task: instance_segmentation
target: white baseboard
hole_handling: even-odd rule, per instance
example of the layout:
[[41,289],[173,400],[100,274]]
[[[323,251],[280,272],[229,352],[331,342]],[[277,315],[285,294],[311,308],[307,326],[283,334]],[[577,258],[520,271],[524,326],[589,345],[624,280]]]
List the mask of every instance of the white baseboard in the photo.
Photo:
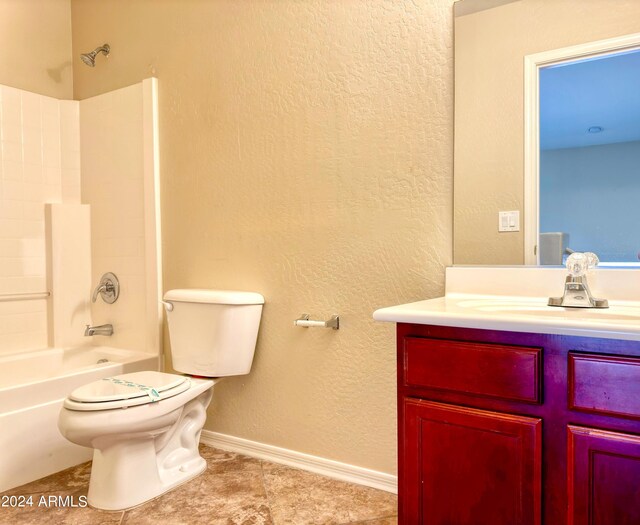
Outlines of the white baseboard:
[[354,483],[390,492],[397,493],[397,476],[392,475],[299,452],[207,430],[202,430],[200,441],[204,444],[212,447],[286,465],[347,482]]

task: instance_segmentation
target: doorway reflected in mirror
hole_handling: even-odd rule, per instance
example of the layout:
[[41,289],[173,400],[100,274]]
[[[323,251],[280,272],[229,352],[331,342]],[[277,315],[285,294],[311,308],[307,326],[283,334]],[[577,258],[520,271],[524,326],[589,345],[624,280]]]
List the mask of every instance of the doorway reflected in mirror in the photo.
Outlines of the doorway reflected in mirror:
[[640,49],[552,65],[540,69],[539,77],[540,183],[539,206],[540,264],[561,264],[571,250],[597,252],[602,261],[638,263],[640,256]]

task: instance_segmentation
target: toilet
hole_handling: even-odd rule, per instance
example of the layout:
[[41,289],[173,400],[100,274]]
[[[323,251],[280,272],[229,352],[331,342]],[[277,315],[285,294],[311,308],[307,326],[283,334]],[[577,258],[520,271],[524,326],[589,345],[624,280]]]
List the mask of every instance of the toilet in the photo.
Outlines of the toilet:
[[58,427],[63,436],[73,443],[94,449],[92,468],[87,502],[96,509],[121,510],[139,505],[164,493],[204,472],[207,464],[198,451],[200,434],[206,419],[206,411],[213,394],[213,386],[225,376],[249,374],[252,363],[264,299],[260,293],[193,289],[167,291],[163,300],[168,320],[173,368],[185,375],[148,371],[125,374],[99,380],[77,388],[65,400],[59,416]]

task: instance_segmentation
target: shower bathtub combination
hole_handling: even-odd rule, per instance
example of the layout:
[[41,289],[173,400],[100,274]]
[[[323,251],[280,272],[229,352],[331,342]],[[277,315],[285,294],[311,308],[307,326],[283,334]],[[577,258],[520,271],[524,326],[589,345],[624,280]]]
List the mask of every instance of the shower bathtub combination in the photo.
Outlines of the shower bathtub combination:
[[64,400],[71,391],[89,382],[119,374],[147,370],[158,370],[158,355],[101,346],[87,346],[67,349],[48,349],[0,357],[0,461],[0,492],[40,478],[91,459],[93,450],[72,444],[59,433],[57,425],[58,416]]
[[[93,450],[70,443],[58,430],[58,417],[65,398],[74,390],[96,380],[127,373],[160,369],[162,360],[162,327],[159,186],[158,79],[149,77],[141,82],[80,100],[63,100],[0,84],[0,128],[17,143],[16,169],[26,172],[36,165],[49,175],[23,192],[0,192],[0,209],[30,210],[24,221],[16,219],[0,233],[0,420],[0,493],[91,459]],[[112,48],[107,43],[80,57],[87,66],[102,65]],[[121,281],[115,291],[116,274]]]

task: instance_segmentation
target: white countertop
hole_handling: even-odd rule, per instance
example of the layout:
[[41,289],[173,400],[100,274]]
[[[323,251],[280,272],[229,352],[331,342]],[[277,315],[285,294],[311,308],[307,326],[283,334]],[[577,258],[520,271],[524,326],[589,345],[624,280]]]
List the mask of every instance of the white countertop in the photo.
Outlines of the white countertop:
[[[472,268],[447,268],[447,294],[442,297],[378,309],[373,314],[374,320],[401,323],[423,324],[493,330],[569,335],[640,341],[640,300],[629,300],[629,286],[625,287],[624,299],[615,299],[622,295],[609,289],[610,295],[605,295],[607,290],[592,291],[595,296],[608,298],[610,307],[606,309],[547,307],[548,296],[515,295],[518,291],[517,281],[510,280],[508,290],[499,284],[492,286],[486,282],[486,278],[497,279],[504,275],[504,269],[495,268],[488,272],[486,268],[480,269],[480,273],[474,273]],[[462,293],[458,290],[473,287],[464,284],[474,280],[474,276],[483,279],[485,289],[497,289],[501,294],[479,293]],[[527,273],[523,279],[523,284],[529,292],[537,277],[530,269],[523,268]],[[562,296],[563,279],[554,285],[554,296]],[[637,276],[623,271],[622,278],[627,281],[631,279],[640,281],[640,271]],[[612,278],[610,274],[603,278],[601,273],[600,282],[607,282]],[[549,285],[546,278],[550,276],[548,270],[546,275],[542,272],[548,292]]]

